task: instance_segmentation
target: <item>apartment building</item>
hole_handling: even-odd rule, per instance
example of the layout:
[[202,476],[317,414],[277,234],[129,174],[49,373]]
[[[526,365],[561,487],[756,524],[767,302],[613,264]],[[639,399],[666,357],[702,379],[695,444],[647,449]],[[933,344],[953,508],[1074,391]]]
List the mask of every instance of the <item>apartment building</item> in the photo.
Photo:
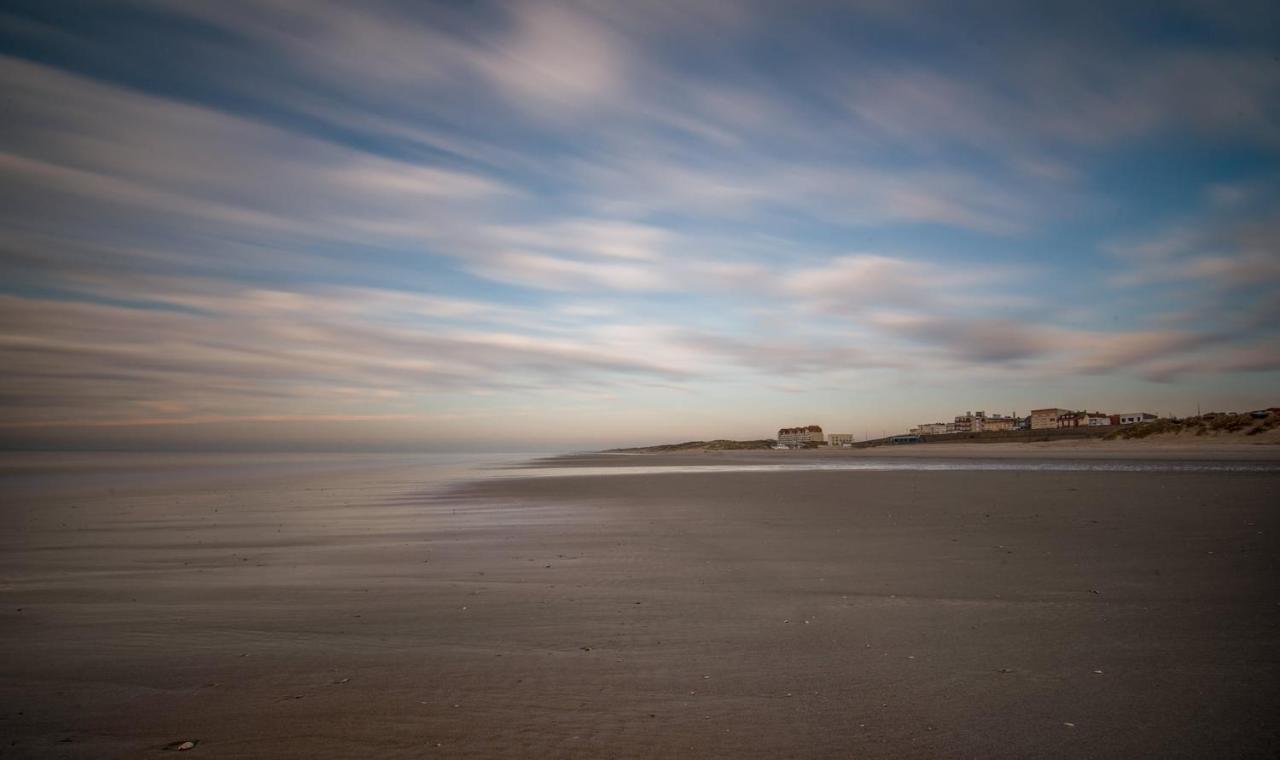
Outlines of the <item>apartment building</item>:
[[1058,428],[1060,418],[1072,414],[1071,410],[1056,408],[1048,408],[1044,409],[1036,409],[1031,411],[1031,429],[1041,429]]
[[1018,419],[1015,414],[1007,416],[999,413],[987,414],[984,410],[975,412],[967,412],[963,415],[956,416],[951,430],[946,432],[984,432],[989,431],[1012,430],[1016,428],[1018,423]]
[[828,435],[827,439],[830,446],[851,446],[853,442],[853,434],[849,433],[833,433]]
[[1012,416],[997,415],[987,416],[983,422],[983,429],[986,431],[1010,431],[1016,429],[1018,421],[1016,417]]
[[810,444],[821,445],[824,441],[824,435],[821,427],[817,425],[810,425],[797,427],[779,429],[777,436],[778,445],[793,448],[800,448]]
[[984,430],[984,424],[985,412],[981,411],[975,413],[966,411],[963,415],[957,415],[954,419],[953,430],[957,433],[980,432]]

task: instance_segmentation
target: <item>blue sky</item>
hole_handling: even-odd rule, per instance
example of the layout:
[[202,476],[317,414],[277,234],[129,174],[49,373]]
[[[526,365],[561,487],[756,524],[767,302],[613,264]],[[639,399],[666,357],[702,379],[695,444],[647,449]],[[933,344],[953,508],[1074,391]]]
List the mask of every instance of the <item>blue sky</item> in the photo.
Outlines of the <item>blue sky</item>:
[[1277,404],[1280,352],[1280,14],[1268,3],[1161,2],[1082,10],[1077,3],[557,3],[9,2],[0,13],[0,70],[5,98],[0,314],[0,439],[9,445],[164,445],[376,447],[571,447],[710,437],[763,437],[794,423],[875,436],[973,409],[1022,413],[1039,406],[1173,413]]

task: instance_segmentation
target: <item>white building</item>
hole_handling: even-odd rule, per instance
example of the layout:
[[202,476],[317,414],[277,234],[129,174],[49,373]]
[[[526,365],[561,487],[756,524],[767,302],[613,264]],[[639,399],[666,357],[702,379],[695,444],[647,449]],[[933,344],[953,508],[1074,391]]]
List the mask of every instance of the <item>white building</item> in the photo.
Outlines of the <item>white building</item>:
[[911,433],[921,435],[935,435],[944,434],[955,431],[948,429],[948,423],[938,422],[933,423],[924,423],[910,430]]
[[1157,419],[1156,415],[1144,412],[1142,413],[1126,413],[1118,415],[1119,424],[1124,425],[1134,424]]
[[847,447],[852,445],[853,441],[853,434],[849,433],[833,433],[828,435],[828,444],[831,446],[838,446]]

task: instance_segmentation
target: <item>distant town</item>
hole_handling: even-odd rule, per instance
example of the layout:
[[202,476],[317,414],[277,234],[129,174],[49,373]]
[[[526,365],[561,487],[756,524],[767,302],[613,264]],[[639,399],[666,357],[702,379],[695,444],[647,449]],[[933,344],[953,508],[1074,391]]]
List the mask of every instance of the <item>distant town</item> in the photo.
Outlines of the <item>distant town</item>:
[[1034,409],[1027,415],[967,411],[948,422],[922,423],[911,428],[908,433],[856,441],[853,433],[841,432],[827,434],[819,424],[779,428],[775,438],[748,440],[713,439],[607,450],[614,453],[667,453],[689,451],[735,451],[757,449],[790,450],[824,448],[859,448],[889,444],[935,443],[958,439],[967,442],[1019,442],[1086,438],[1133,439],[1172,435],[1207,436],[1239,435],[1259,443],[1280,443],[1280,407],[1274,406],[1246,412],[1209,412],[1185,418],[1163,417],[1147,412],[1104,413],[1056,408]]
[[[925,436],[1011,431],[1117,427],[1136,425],[1157,420],[1157,415],[1147,412],[1106,413],[1058,408],[1033,409],[1028,415],[976,412],[967,411],[954,417],[952,422],[926,422],[911,428],[907,434],[886,437],[885,441],[892,444],[921,443]],[[774,449],[812,448],[822,446],[849,448],[854,445],[854,435],[850,433],[837,433],[825,434],[821,426],[812,424],[803,426],[779,428]],[[1275,410],[1262,410],[1249,414],[1261,418],[1270,416]],[[1213,414],[1203,416],[1212,420]]]

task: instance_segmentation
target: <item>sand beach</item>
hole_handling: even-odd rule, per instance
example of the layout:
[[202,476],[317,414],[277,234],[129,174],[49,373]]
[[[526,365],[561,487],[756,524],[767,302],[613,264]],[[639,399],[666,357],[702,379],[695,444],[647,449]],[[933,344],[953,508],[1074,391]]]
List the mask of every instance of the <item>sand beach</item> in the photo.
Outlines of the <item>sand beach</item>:
[[[58,470],[39,457],[6,469],[0,590],[0,729],[3,757],[151,757],[173,742],[194,740],[196,757],[1162,757],[1274,757],[1280,746],[1276,709],[1280,669],[1280,462],[1275,447],[1165,449],[1130,447],[954,451],[798,452],[558,457],[499,472],[398,461],[251,471],[182,464],[183,477],[140,475],[131,461],[89,471],[84,459]],[[848,463],[887,463],[883,469],[840,469]],[[948,469],[919,469],[912,462],[951,463]],[[813,467],[760,469],[783,462]]]

